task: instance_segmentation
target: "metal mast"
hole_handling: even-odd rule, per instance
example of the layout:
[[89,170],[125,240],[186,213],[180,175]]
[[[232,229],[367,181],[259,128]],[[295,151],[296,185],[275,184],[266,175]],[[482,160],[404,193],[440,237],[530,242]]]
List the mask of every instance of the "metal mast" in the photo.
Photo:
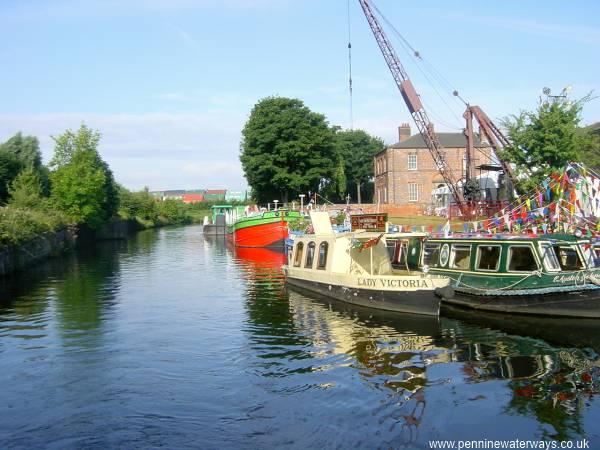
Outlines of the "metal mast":
[[360,4],[377,42],[387,64],[415,123],[428,148],[433,159],[460,210],[463,217],[470,217],[471,213],[457,186],[457,180],[445,158],[445,150],[440,143],[417,93],[388,38],[374,14],[367,0],[359,0]]

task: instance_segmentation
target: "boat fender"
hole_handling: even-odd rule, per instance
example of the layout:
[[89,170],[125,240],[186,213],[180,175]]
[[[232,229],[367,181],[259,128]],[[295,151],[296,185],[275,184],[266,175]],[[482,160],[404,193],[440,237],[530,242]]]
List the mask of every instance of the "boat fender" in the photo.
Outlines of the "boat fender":
[[439,297],[443,299],[452,299],[454,296],[454,290],[452,286],[448,285],[443,287],[438,287],[434,289],[434,294]]

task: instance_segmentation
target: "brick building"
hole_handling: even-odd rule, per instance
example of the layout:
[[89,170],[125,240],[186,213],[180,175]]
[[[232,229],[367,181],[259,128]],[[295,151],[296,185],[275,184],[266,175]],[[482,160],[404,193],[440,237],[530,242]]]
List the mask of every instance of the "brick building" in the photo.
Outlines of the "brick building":
[[[432,192],[437,189],[439,193],[444,190],[445,182],[428,150],[424,140],[420,134],[412,135],[410,125],[405,123],[398,128],[399,134],[399,141],[374,156],[374,172],[375,176],[374,187],[374,202],[383,204],[410,205],[425,207],[432,205]],[[466,136],[462,133],[436,133],[446,152],[446,160],[456,178],[463,177],[466,166],[465,152],[466,146]],[[475,142],[474,167],[484,164],[492,164],[491,149],[476,138]]]

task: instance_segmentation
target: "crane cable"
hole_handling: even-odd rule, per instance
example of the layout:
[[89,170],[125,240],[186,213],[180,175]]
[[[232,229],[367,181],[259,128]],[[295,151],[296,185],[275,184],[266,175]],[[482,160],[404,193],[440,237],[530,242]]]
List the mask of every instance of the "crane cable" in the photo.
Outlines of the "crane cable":
[[349,72],[349,84],[350,118],[350,129],[353,130],[353,121],[354,123],[353,114],[353,99],[352,76],[352,70],[351,33],[350,8],[350,0],[347,0],[347,15],[348,37],[348,50]]
[[[398,39],[401,45],[409,57],[414,61],[416,66],[427,82],[432,88],[451,114],[461,123],[461,119],[453,108],[446,101],[430,78],[425,72],[425,69],[429,71],[431,75],[444,90],[448,91],[455,100],[459,100],[455,97],[457,97],[464,102],[460,97],[457,90],[452,88],[451,83],[428,61],[424,59],[420,53],[410,43],[379,10],[375,4],[371,1],[373,8],[385,23],[389,26],[393,33]],[[455,125],[449,128],[463,129]],[[450,124],[439,121],[447,126]],[[422,68],[420,63],[422,63]]]

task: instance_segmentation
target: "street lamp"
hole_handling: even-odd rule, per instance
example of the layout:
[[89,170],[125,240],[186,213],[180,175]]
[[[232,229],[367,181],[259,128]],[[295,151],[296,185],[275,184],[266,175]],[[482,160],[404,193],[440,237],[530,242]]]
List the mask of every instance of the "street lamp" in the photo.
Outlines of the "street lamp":
[[303,212],[303,205],[305,194],[300,194],[299,196],[301,200],[301,206],[300,210],[302,214]]

